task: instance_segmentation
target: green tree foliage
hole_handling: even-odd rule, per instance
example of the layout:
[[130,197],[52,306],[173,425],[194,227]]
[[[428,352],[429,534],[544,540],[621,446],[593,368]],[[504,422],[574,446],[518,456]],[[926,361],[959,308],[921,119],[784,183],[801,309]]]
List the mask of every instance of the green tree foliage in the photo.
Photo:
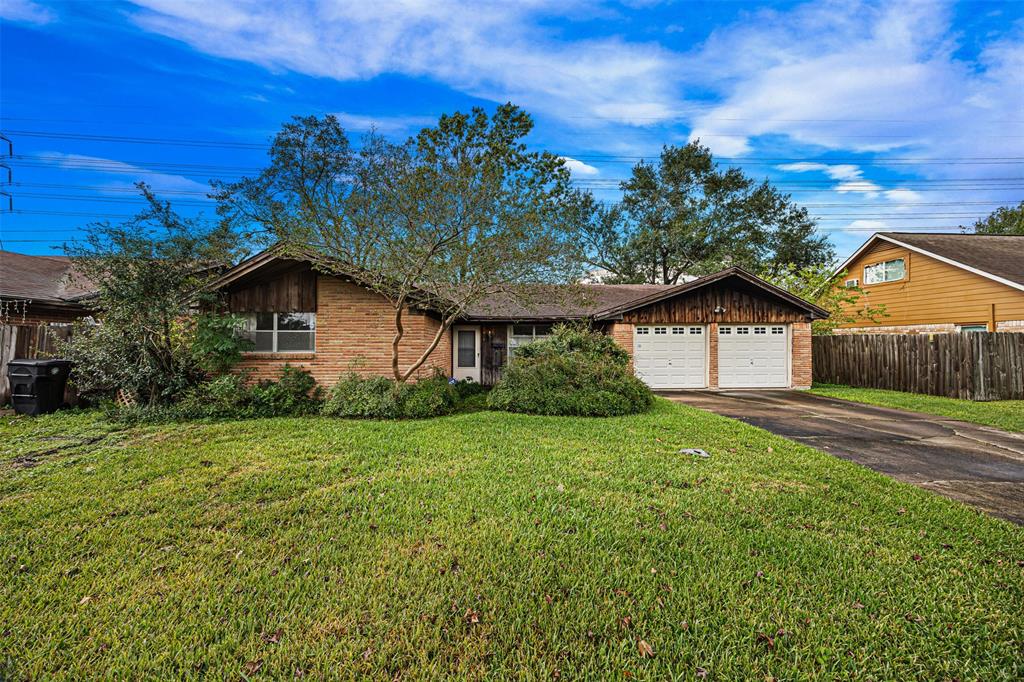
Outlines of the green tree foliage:
[[[498,293],[526,296],[520,284],[569,282],[579,275],[570,225],[577,205],[563,161],[552,153],[527,151],[523,141],[533,125],[529,115],[507,103],[488,116],[482,109],[442,116],[438,123],[399,145],[371,132],[356,152],[334,116],[297,118],[283,126],[271,146],[269,166],[257,177],[219,186],[220,212],[229,223],[254,228],[313,262],[319,271],[345,276],[382,295],[393,308],[392,368],[395,380],[403,383],[420,367],[451,326],[470,306]],[[416,306],[436,311],[443,322],[431,341],[407,362],[401,362],[399,348],[408,309]]]
[[781,194],[766,180],[759,183],[736,168],[722,170],[714,161],[710,150],[696,141],[682,147],[666,146],[656,164],[642,162],[633,167],[631,177],[620,185],[624,193],[621,206],[603,207],[591,199],[583,211],[582,230],[587,262],[604,273],[604,281],[677,284],[682,276],[707,274],[729,265],[739,265],[753,271],[780,272],[788,266],[802,268],[830,261],[834,252],[825,237],[815,234],[815,224],[805,209],[794,204],[788,195]]
[[830,313],[829,319],[815,320],[812,324],[813,334],[828,335],[841,325],[864,321],[877,322],[888,315],[884,304],[872,305],[866,292],[859,286],[846,286],[846,271],[836,273],[827,265],[802,267],[788,266],[769,272],[763,272],[762,276],[774,284],[805,300],[812,302]]
[[253,349],[253,343],[242,335],[244,319],[238,316],[224,314],[214,311],[204,313],[195,318],[194,335],[192,341],[192,354],[197,365],[209,374],[217,375],[226,373],[242,359],[242,352]]
[[[1004,206],[997,209],[988,216],[975,222],[973,226],[973,232],[977,234],[1004,235],[1024,235],[1024,201],[1021,201],[1017,206],[1011,207]],[[970,232],[970,228],[962,227],[963,232]]]
[[203,378],[202,368],[196,363],[193,349],[194,321],[189,314],[208,283],[234,258],[236,238],[225,226],[211,228],[199,220],[187,219],[176,214],[168,203],[159,201],[145,184],[138,185],[149,206],[136,217],[118,226],[103,222],[87,226],[84,237],[64,246],[77,275],[97,288],[97,295],[87,301],[100,324],[80,324],[61,352],[76,363],[72,374],[79,391],[86,395],[107,394],[123,388],[144,404],[166,403]]

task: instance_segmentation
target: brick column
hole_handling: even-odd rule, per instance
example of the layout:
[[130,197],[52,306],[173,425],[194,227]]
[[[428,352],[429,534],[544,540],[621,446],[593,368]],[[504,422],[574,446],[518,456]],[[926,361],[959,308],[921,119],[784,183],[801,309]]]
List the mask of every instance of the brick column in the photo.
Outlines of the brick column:
[[630,369],[632,372],[633,366],[632,360],[634,349],[634,325],[630,323],[619,322],[615,322],[608,327],[607,332],[619,346],[626,350],[630,357]]
[[812,381],[812,342],[811,323],[807,322],[791,323],[791,341],[792,345],[791,354],[791,386],[796,389],[810,389]]
[[707,332],[709,336],[708,351],[708,388],[713,389],[718,389],[718,324],[714,322],[707,325]]

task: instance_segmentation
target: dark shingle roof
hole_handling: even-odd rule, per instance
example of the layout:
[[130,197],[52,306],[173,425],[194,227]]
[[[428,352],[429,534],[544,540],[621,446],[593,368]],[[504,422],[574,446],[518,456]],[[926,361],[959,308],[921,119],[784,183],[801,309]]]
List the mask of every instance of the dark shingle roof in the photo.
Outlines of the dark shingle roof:
[[0,297],[11,299],[25,299],[40,302],[70,303],[76,301],[93,293],[94,288],[80,278],[73,276],[73,268],[69,259],[59,256],[34,256],[5,251],[0,251]]
[[981,235],[973,234],[885,232],[880,235],[905,244],[1024,286],[1024,236],[1000,235]]
[[508,293],[493,296],[477,304],[467,312],[467,317],[472,319],[531,320],[559,319],[588,317],[602,311],[628,304],[654,294],[672,289],[672,285],[640,284],[608,285],[586,284],[572,287],[562,286],[538,286],[527,289],[524,295],[518,296]]

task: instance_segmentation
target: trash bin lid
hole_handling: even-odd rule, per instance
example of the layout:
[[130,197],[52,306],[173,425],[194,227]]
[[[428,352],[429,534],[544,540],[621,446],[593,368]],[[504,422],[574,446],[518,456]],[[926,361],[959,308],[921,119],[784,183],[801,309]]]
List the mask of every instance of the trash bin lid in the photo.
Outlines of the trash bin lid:
[[13,359],[8,361],[8,366],[48,367],[55,366],[61,366],[71,364],[71,361],[63,359]]

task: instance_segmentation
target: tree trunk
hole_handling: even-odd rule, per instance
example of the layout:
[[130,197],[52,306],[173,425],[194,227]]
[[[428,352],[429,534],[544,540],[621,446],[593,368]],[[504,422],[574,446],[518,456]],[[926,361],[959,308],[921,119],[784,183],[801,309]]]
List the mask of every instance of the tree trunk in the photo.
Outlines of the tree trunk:
[[395,380],[399,383],[403,383],[407,377],[403,375],[399,368],[399,348],[400,342],[404,335],[404,327],[402,322],[404,303],[404,299],[400,299],[396,309],[394,321],[395,323],[395,332],[392,342],[392,369]]
[[431,353],[435,350],[444,334],[447,332],[454,321],[454,316],[450,316],[449,318],[442,320],[442,323],[428,347],[419,357],[406,371],[400,381],[405,382],[425,362]]

